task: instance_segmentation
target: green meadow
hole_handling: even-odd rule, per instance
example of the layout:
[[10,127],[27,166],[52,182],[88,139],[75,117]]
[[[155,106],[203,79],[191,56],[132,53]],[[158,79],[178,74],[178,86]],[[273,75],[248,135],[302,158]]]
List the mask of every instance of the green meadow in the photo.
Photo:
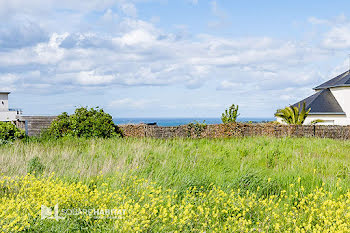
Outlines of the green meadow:
[[[0,232],[254,232],[350,232],[350,172],[350,141],[314,138],[285,138],[253,137],[218,139],[176,139],[128,138],[113,137],[108,139],[64,137],[60,139],[31,138],[6,144],[0,146]],[[43,206],[50,211],[43,216]]]
[[338,182],[345,189],[350,188],[350,142],[338,140],[310,138],[288,138],[250,137],[246,138],[212,139],[177,139],[125,138],[98,139],[66,138],[55,140],[32,140],[28,142],[17,141],[12,144],[0,146],[0,174],[9,176],[24,175],[31,169],[35,171],[35,164],[31,164],[34,157],[42,165],[37,172],[46,175],[53,174],[64,179],[83,180],[100,175],[117,177],[122,176],[134,176],[147,179],[165,187],[175,189],[181,192],[190,187],[197,186],[205,189],[214,184],[225,189],[238,188],[242,190],[256,190],[259,186],[261,194],[277,193],[284,189],[288,190],[289,184],[295,181],[300,177],[306,190],[311,190],[324,184],[328,190],[332,190]]

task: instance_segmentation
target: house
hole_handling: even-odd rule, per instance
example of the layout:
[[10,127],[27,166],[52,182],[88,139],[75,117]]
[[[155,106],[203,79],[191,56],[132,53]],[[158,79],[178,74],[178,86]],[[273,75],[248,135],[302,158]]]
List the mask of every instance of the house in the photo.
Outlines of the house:
[[[349,70],[322,84],[314,88],[316,93],[300,101],[292,106],[302,106],[304,101],[307,109],[311,109],[308,116],[303,124],[309,124],[313,121],[319,119],[324,121],[316,124],[331,125],[350,125],[350,70]],[[279,118],[278,121],[282,121]]]
[[18,120],[22,112],[20,109],[9,109],[8,104],[8,95],[11,93],[9,92],[0,92],[0,121],[14,121]]

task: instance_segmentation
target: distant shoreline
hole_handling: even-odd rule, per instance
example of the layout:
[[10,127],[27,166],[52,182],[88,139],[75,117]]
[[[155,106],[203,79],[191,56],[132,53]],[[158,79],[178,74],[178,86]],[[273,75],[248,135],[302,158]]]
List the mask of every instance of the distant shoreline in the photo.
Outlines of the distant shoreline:
[[[206,124],[217,124],[222,123],[220,118],[161,118],[153,117],[155,118],[148,117],[144,118],[113,118],[114,123],[119,124],[128,124],[149,123],[157,123],[158,126],[173,126],[184,125],[193,122],[197,121],[201,123],[202,123],[204,120]],[[241,117],[243,118],[238,118],[238,120],[236,121],[243,122],[258,122],[273,121],[276,119],[274,118],[249,118]]]

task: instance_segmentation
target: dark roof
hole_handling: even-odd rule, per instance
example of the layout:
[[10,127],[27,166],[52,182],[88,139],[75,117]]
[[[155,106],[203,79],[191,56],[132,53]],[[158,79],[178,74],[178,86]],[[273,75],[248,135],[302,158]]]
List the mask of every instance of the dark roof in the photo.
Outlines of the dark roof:
[[330,80],[314,88],[314,90],[318,90],[333,87],[337,87],[350,86],[350,71],[347,71]]
[[323,89],[303,100],[291,106],[295,106],[298,107],[299,103],[301,108],[304,101],[307,109],[311,108],[309,115],[310,114],[345,114],[343,110],[329,89]]

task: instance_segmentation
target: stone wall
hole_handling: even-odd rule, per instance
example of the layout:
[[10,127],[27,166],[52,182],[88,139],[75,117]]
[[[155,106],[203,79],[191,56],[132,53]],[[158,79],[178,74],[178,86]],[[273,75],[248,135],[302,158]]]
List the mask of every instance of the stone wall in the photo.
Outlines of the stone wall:
[[[340,139],[350,139],[350,126],[318,125],[320,126],[306,125],[301,126],[293,125],[287,125],[263,123],[252,124],[237,123],[233,124],[224,124],[202,125],[194,124],[169,127],[163,127],[155,125],[138,124],[134,125],[118,125],[125,137],[141,137],[164,138],[186,137],[193,138],[220,138],[233,137],[254,136],[291,137],[314,137]],[[58,117],[55,116],[22,116],[18,121],[12,122],[18,127],[24,129],[29,136],[38,136],[42,130],[49,127],[52,121]]]
[[233,124],[219,124],[202,126],[196,125],[184,125],[173,127],[169,127],[151,126],[143,124],[135,125],[119,125],[125,137],[142,137],[165,138],[183,137],[198,138],[222,138],[231,137],[254,136],[293,137],[315,137],[339,139],[350,139],[350,126],[333,126],[321,125],[317,126],[309,125],[305,125],[301,126],[293,125],[263,124],[252,124],[237,123]]

